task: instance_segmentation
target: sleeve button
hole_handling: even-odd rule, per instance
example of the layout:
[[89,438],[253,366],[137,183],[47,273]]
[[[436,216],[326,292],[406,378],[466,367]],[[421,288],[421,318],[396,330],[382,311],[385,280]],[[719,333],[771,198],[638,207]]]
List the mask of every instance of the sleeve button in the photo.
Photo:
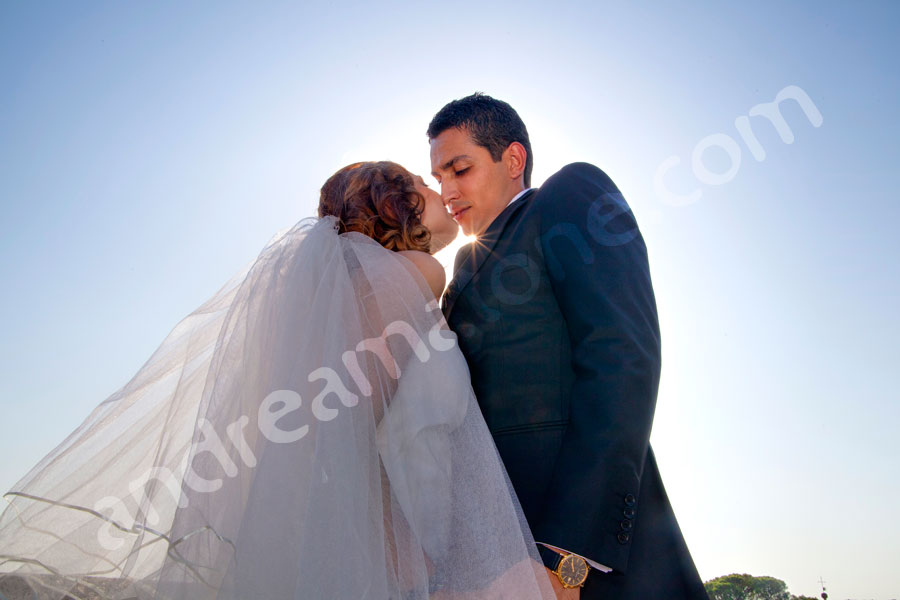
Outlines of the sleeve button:
[[630,540],[630,534],[626,532],[621,532],[617,535],[617,539],[620,544],[627,544]]
[[629,493],[625,496],[624,501],[625,505],[628,507],[633,507],[636,503],[636,499],[634,495]]

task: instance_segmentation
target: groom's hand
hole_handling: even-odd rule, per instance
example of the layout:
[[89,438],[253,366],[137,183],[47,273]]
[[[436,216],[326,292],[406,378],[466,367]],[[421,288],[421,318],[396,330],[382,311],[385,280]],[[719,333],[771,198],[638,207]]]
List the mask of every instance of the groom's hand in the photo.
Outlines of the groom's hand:
[[558,600],[579,600],[581,587],[571,588],[565,588],[560,581],[558,577],[555,573],[545,566],[545,569],[551,582],[554,591]]

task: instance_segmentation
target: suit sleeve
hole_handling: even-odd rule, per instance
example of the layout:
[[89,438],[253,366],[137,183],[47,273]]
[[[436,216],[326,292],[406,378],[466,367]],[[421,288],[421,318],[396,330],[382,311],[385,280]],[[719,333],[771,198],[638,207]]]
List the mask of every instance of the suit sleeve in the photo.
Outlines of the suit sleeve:
[[661,366],[659,328],[645,245],[632,212],[614,183],[600,169],[585,163],[574,163],[547,180],[536,199],[541,222],[539,242],[552,288],[568,330],[575,379],[568,402],[568,423],[554,469],[544,509],[532,527],[535,539],[566,549],[625,573],[627,567],[632,530],[640,525],[640,485],[654,414]]

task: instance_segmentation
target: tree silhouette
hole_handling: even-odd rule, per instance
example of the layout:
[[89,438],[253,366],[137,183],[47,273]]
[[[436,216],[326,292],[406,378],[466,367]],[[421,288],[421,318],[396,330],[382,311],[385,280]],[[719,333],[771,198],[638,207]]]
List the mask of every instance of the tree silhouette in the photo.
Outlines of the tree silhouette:
[[794,600],[788,591],[786,584],[781,580],[766,576],[757,577],[747,574],[731,574],[707,581],[704,585],[711,600]]

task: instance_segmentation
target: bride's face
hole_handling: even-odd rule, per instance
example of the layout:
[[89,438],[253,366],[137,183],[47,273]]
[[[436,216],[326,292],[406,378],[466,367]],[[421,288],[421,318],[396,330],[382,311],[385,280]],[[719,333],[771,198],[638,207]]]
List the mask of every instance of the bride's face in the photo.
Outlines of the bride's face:
[[458,236],[459,226],[445,206],[439,193],[429,188],[422,178],[417,175],[413,175],[414,182],[417,190],[425,199],[425,207],[421,219],[422,223],[431,233],[431,253],[433,254],[451,243]]

